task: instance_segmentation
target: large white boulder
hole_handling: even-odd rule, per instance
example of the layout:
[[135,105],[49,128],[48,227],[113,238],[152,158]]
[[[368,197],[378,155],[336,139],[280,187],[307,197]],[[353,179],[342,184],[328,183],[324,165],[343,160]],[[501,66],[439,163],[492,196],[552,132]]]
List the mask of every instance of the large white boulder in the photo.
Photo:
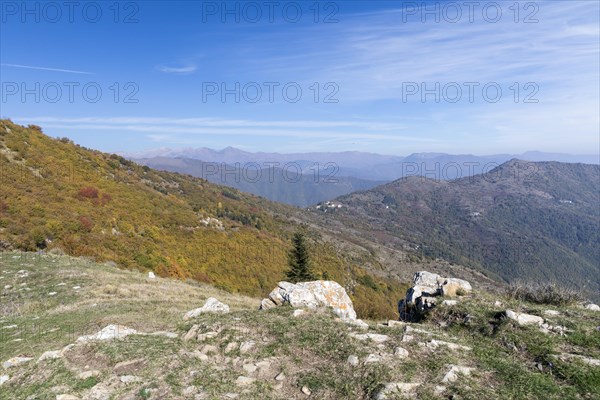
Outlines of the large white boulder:
[[228,305],[222,303],[216,299],[211,297],[207,299],[203,307],[198,308],[187,312],[184,316],[184,321],[189,319],[194,318],[203,313],[229,313],[230,309]]
[[344,320],[356,320],[356,314],[351,300],[343,287],[336,282],[320,280],[318,281],[303,282],[295,284],[287,282],[279,282],[277,287],[270,293],[268,299],[264,299],[261,303],[261,309],[267,309],[274,305],[290,304],[293,308],[309,308],[313,309],[323,307],[329,307],[333,309],[334,313]]

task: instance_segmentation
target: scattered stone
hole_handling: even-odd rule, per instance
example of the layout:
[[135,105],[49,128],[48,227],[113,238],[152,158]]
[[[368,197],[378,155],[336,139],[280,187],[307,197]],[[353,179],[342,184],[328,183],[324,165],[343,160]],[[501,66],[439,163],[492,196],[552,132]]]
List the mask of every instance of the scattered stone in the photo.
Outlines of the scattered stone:
[[84,380],[88,379],[92,377],[97,377],[101,375],[100,371],[96,370],[92,370],[88,371],[85,371],[78,374],[78,379],[83,380]]
[[256,344],[257,343],[251,340],[249,341],[248,341],[241,343],[239,350],[240,350],[240,354],[245,354],[252,350],[255,346]]
[[414,340],[414,336],[409,334],[404,334],[401,341],[405,343],[410,342],[412,342]]
[[353,326],[360,329],[367,330],[369,329],[369,325],[360,319],[355,319],[357,320],[346,320],[345,322],[349,325]]
[[73,288],[71,289],[78,290],[82,288],[79,286],[73,286]]
[[403,327],[406,325],[405,322],[402,321],[388,320],[387,325],[389,327]]
[[544,313],[546,315],[555,316],[559,316],[560,314],[560,312],[555,310],[545,310]]
[[57,286],[66,286],[66,283],[62,282],[56,285]]
[[394,351],[394,356],[395,356],[402,359],[407,358],[409,355],[409,351],[401,347],[396,347]]
[[322,307],[329,307],[343,320],[356,320],[356,314],[351,300],[342,286],[336,282],[319,280],[320,281],[303,282],[295,284],[287,282],[279,282],[277,287],[270,293],[268,299],[264,299],[261,303],[261,309],[267,309],[285,304],[289,304],[295,308],[305,308],[314,309]]
[[239,344],[236,342],[229,342],[224,349],[224,353],[226,354],[231,352],[238,348],[239,348]]
[[452,383],[457,381],[458,379],[458,375],[461,374],[467,376],[469,376],[474,369],[475,368],[453,365],[450,366],[450,370],[446,373],[442,380],[442,383]]
[[494,306],[497,307],[502,307],[503,305],[503,303],[499,301],[495,301]]
[[127,384],[132,383],[136,383],[141,382],[144,380],[142,378],[137,376],[131,375],[123,375],[125,376],[120,376],[119,379],[121,382]]
[[355,355],[350,355],[347,360],[348,363],[352,366],[357,366],[359,362],[359,360],[357,356]]
[[148,278],[151,279],[156,279],[156,277],[154,273],[155,272],[149,271],[148,274]]
[[206,354],[217,354],[219,353],[219,349],[215,346],[211,345],[206,345],[201,349],[201,353]]
[[244,364],[242,367],[246,373],[247,372],[249,374],[255,373],[258,368],[257,369],[256,365],[255,365],[251,363],[247,363],[249,364]]
[[116,325],[109,325],[100,331],[95,334],[78,337],[77,342],[80,343],[84,343],[94,341],[104,341],[108,340],[121,339],[127,336],[139,333],[135,330],[124,326]]
[[511,310],[506,310],[505,313],[506,317],[515,321],[520,325],[524,326],[525,325],[542,325],[544,322],[543,318],[538,316],[522,313],[518,313]]
[[458,304],[458,301],[456,300],[444,300],[442,303],[442,305],[450,306],[454,306]]
[[236,380],[236,384],[240,386],[247,386],[252,384],[257,380],[254,378],[252,378],[244,376],[239,376]]
[[210,332],[202,333],[198,334],[197,339],[197,340],[201,342],[214,338],[219,335],[219,332],[212,331]]
[[306,314],[306,311],[302,309],[296,309],[298,310],[294,310],[293,315],[294,317],[298,317],[303,315]]
[[7,369],[10,368],[15,367],[33,360],[33,358],[29,357],[14,357],[2,363],[3,368]]
[[286,377],[284,373],[282,372],[280,372],[280,373],[276,375],[275,380],[277,381],[281,381],[285,380]]
[[52,292],[48,293],[48,296],[54,296],[58,293],[56,292]]
[[216,299],[211,297],[207,299],[203,307],[198,308],[187,312],[184,316],[184,321],[189,319],[194,318],[203,313],[229,313],[230,309],[228,305],[222,303]]
[[365,364],[370,363],[375,363],[380,362],[382,361],[381,357],[375,354],[369,354],[366,358],[364,362]]
[[389,340],[389,336],[383,334],[367,333],[365,334],[351,334],[349,335],[355,338],[355,339],[363,341],[370,340],[376,343],[382,343],[388,340]]
[[112,372],[116,375],[129,375],[142,369],[145,363],[145,359],[141,358],[132,360],[120,362],[115,365]]
[[6,382],[11,379],[9,375],[1,375],[0,378],[0,386],[1,386]]
[[590,304],[585,305],[585,309],[593,311],[600,311],[600,306],[592,303],[588,303]]
[[586,364],[591,366],[595,366],[600,367],[600,359],[596,359],[575,354],[564,353],[559,355],[554,356],[564,361],[570,361],[574,359],[577,359]]
[[312,392],[311,391],[307,386],[303,386],[301,389],[302,393],[303,393],[308,396],[310,396]]
[[408,394],[413,391],[420,386],[420,383],[412,383],[397,382],[385,384],[384,388],[383,388],[375,395],[374,400],[384,400],[393,398],[389,396],[394,396],[397,394],[404,395]]
[[162,331],[158,331],[148,334],[151,336],[160,336],[172,339],[174,339],[178,338],[178,334],[174,332]]
[[195,324],[196,325],[193,325],[191,329],[184,335],[183,340],[184,341],[188,341],[190,340],[197,335],[199,329],[199,325]]
[[436,349],[440,346],[445,346],[452,350],[458,350],[471,351],[472,349],[471,347],[465,346],[459,344],[438,340],[433,339],[427,343],[426,346],[432,349]]
[[56,350],[58,351],[47,351],[45,352],[39,357],[38,362],[51,359],[57,359],[62,357],[62,351],[60,350]]
[[61,394],[56,396],[56,400],[80,400],[80,398],[76,396],[68,394]]

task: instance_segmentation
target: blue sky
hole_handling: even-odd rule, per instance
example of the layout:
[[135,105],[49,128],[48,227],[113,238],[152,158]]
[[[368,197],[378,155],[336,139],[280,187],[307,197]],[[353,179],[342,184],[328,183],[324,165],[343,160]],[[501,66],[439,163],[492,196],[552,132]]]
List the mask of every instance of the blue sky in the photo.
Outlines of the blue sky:
[[[135,151],[163,147],[237,147],[251,151],[340,151],[353,150],[402,155],[423,151],[474,154],[519,153],[530,150],[584,154],[598,153],[600,146],[600,2],[593,0],[549,1],[532,2],[481,2],[471,10],[465,2],[342,1],[332,2],[281,2],[272,9],[269,2],[227,2],[191,2],[110,2],[81,2],[72,10],[59,2],[27,2],[2,2],[0,10],[0,114],[19,123],[41,125],[51,136],[67,136],[85,146],[106,151]],[[222,88],[230,91],[223,99]]]

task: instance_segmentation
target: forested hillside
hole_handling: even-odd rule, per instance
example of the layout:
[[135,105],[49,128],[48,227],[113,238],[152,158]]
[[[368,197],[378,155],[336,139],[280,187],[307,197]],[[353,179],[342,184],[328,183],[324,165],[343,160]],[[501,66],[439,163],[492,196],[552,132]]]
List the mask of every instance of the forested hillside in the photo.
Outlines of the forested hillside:
[[[189,176],[157,171],[136,164],[121,157],[83,148],[66,139],[53,139],[43,134],[39,126],[22,127],[3,119],[0,123],[0,166],[2,185],[0,196],[0,242],[2,247],[31,251],[42,250],[90,257],[99,261],[114,261],[119,267],[154,271],[163,276],[193,279],[209,283],[229,291],[262,296],[269,292],[284,275],[291,235],[301,226],[289,218],[295,211],[291,208]],[[394,316],[395,304],[403,289],[398,281],[369,276],[363,267],[377,265],[377,261],[366,251],[356,254],[342,253],[320,239],[318,232],[309,231],[315,274],[335,280],[346,286],[359,305],[357,311],[366,315]]]
[[554,281],[562,285],[581,289],[587,296],[598,298],[600,288],[600,167],[596,165],[543,162],[535,163],[512,160],[485,174],[448,182],[418,177],[405,178],[368,191],[354,193],[337,199],[343,206],[332,213],[320,213],[325,225],[340,222],[364,237],[394,238],[396,248],[401,244],[428,257],[437,257],[484,271],[489,275],[505,280]]

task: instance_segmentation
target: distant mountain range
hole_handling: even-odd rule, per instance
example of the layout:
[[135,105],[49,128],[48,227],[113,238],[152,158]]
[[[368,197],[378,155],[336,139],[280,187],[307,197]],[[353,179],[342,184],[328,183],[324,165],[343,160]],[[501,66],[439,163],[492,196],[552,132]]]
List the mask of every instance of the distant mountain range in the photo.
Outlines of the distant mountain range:
[[412,248],[428,257],[443,259],[488,272],[504,280],[553,281],[582,290],[589,296],[600,298],[600,165],[547,162],[533,163],[521,160],[510,160],[488,173],[451,181],[443,181],[419,177],[403,178],[374,189],[350,194],[334,200],[341,206],[312,208],[322,226],[343,226],[362,238],[378,238],[379,243],[394,248]]
[[556,161],[570,163],[600,164],[600,155],[575,155],[537,152],[533,151],[517,155],[501,154],[486,156],[464,155],[454,155],[442,153],[417,153],[404,157],[361,152],[346,152],[302,153],[288,154],[259,152],[251,153],[231,147],[218,151],[207,148],[185,149],[160,149],[139,153],[125,154],[128,158],[153,168],[188,174],[206,179],[211,182],[229,186],[273,200],[302,207],[308,206],[359,190],[374,188],[380,184],[410,176],[424,176],[436,180],[451,180],[488,172],[514,158],[533,162],[546,161]]

